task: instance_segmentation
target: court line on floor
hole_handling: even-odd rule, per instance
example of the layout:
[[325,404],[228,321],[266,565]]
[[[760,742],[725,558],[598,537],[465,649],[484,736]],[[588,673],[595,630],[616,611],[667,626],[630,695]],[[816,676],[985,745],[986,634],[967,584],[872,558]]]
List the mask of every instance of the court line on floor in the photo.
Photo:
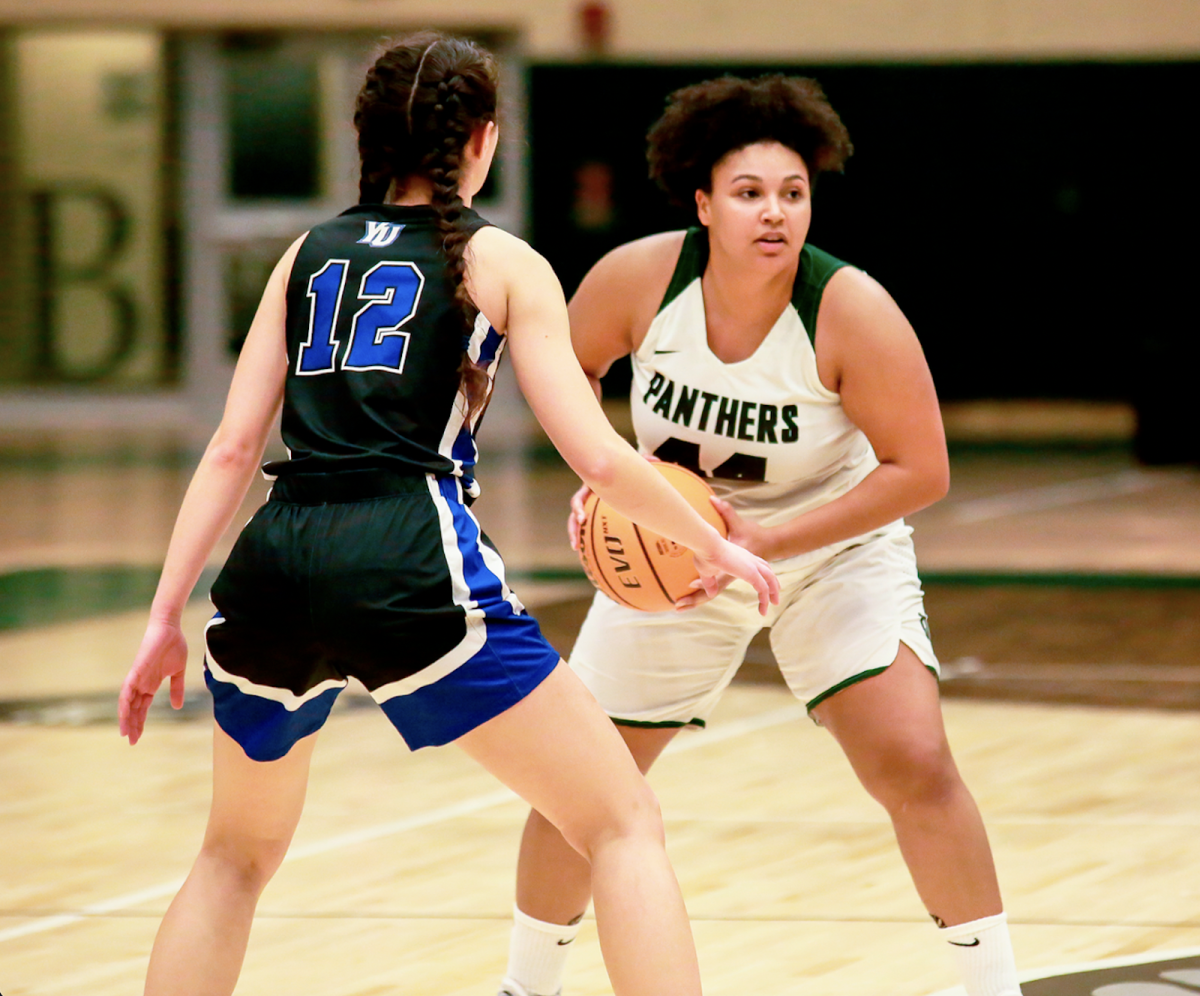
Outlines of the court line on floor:
[[[399,820],[360,829],[291,848],[283,861],[291,862],[474,814],[519,799],[513,791],[503,788]],[[65,927],[83,920],[126,909],[176,893],[184,882],[180,878],[86,906],[75,912],[54,915],[0,931],[0,943]],[[796,704],[733,720],[701,734],[674,740],[664,753],[678,753],[712,745],[798,719],[805,715],[803,708]]]
[[1153,472],[1135,469],[1102,476],[1031,488],[1000,495],[963,501],[952,505],[949,511],[951,518],[960,523],[976,523],[1006,516],[1076,504],[1097,499],[1132,494],[1158,487],[1177,478],[1177,474],[1163,471]]

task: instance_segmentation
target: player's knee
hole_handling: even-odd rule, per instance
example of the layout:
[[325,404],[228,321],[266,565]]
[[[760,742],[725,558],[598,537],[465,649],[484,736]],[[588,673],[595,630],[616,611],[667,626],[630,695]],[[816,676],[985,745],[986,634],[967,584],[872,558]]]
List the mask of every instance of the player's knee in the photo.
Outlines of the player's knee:
[[863,783],[872,796],[893,813],[915,806],[938,807],[950,801],[961,786],[961,780],[947,745],[943,742],[918,740],[895,745],[890,749],[881,753],[881,757],[862,774]]
[[280,866],[287,852],[288,841],[269,838],[256,838],[224,834],[208,836],[202,846],[200,858],[212,871],[233,888],[256,895],[260,893]]
[[657,797],[647,783],[643,781],[631,790],[624,793],[619,800],[603,808],[593,817],[562,828],[563,835],[575,849],[591,862],[597,850],[616,842],[636,841],[665,847],[665,834],[660,806]]

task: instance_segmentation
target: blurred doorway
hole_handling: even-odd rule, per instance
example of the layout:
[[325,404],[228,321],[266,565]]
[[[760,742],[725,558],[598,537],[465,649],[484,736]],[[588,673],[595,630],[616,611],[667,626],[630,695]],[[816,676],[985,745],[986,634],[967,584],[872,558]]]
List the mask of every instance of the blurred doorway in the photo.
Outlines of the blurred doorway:
[[[0,244],[0,419],[11,425],[61,428],[85,424],[166,425],[204,439],[219,417],[229,376],[267,276],[285,247],[306,229],[357,202],[358,165],[352,119],[354,96],[379,37],[353,32],[233,31],[172,34],[146,30],[20,28],[0,34],[0,225],[13,236]],[[501,62],[503,136],[495,174],[476,204],[488,219],[520,235],[526,230],[523,65],[513,36],[482,37]]]

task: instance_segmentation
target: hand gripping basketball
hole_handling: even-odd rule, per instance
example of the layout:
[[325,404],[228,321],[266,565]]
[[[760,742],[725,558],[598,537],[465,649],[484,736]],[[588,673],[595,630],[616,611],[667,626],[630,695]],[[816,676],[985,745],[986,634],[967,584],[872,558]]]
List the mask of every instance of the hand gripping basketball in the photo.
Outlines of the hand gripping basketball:
[[[758,570],[758,559],[741,549],[723,551],[722,560],[733,558],[728,563],[714,563],[702,579],[692,551],[628,520],[591,491],[584,495],[575,545],[585,571],[594,585],[619,604],[643,611],[659,612],[673,609],[680,598],[695,594],[698,581],[707,593],[715,594],[730,580],[714,574],[712,570],[725,571],[732,567],[737,575],[756,574],[769,577],[767,597],[778,591],[769,587],[774,580],[764,562]],[[723,536],[728,536],[726,524],[711,502],[712,491],[703,479],[679,465],[654,461],[653,467],[684,496],[691,506]]]

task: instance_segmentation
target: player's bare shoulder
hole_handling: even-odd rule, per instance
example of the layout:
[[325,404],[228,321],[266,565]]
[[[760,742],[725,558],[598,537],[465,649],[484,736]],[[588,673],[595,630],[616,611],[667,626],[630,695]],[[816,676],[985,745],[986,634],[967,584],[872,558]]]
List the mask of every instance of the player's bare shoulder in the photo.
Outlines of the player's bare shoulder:
[[473,302],[499,332],[507,332],[510,295],[521,288],[551,283],[557,288],[557,280],[548,262],[524,240],[497,227],[489,225],[477,231],[471,238],[466,255],[468,269],[467,280]]
[[636,349],[654,317],[671,280],[686,234],[681,230],[655,234],[620,245],[598,260],[585,276],[570,303],[572,325],[589,326],[599,318],[605,326],[619,329],[631,348]]
[[472,235],[467,252],[467,260],[475,279],[475,270],[479,271],[479,278],[484,278],[485,272],[506,275],[513,271],[518,271],[529,265],[548,266],[543,257],[522,239],[494,225],[486,225]]
[[675,267],[686,233],[681,230],[655,234],[622,244],[605,254],[588,272],[581,287],[589,283],[600,284],[607,290],[620,290],[639,297],[645,295],[653,296],[656,290],[659,300],[665,291]]
[[877,366],[883,368],[896,363],[897,354],[920,353],[920,347],[913,328],[887,290],[867,273],[854,267],[848,266],[837,271],[826,286],[818,312],[815,344],[819,374],[827,389],[840,393],[842,378],[848,367]]
[[830,280],[822,296],[817,326],[817,335],[836,335],[839,339],[848,336],[885,333],[897,327],[909,328],[908,324],[895,301],[884,287],[867,273],[853,266],[846,266],[836,272]]

